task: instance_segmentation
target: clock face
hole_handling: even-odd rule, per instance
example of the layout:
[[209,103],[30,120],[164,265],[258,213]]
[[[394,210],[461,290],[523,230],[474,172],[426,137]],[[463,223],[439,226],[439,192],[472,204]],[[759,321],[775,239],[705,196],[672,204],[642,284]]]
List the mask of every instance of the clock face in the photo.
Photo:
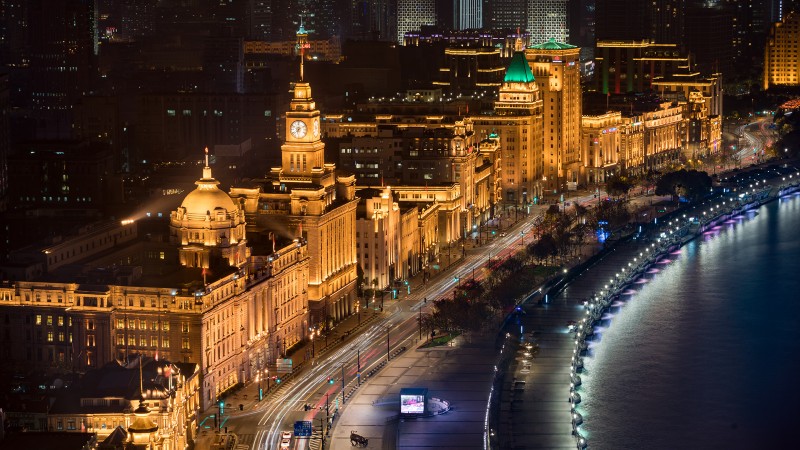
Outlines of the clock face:
[[315,137],[319,137],[320,129],[319,120],[314,120],[312,128],[314,138]]
[[307,131],[307,125],[302,121],[298,120],[291,123],[290,132],[293,137],[298,138],[302,138],[306,135]]

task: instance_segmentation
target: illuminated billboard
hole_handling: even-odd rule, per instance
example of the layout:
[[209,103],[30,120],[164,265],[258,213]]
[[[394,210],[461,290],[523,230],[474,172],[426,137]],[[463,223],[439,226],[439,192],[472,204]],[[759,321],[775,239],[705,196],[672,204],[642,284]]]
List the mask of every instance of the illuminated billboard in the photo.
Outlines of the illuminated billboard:
[[425,400],[424,396],[420,395],[401,395],[401,414],[423,414],[425,405]]
[[408,388],[404,389],[401,389],[400,396],[400,414],[416,414],[420,415],[425,413],[425,406],[427,394],[427,389],[421,388]]

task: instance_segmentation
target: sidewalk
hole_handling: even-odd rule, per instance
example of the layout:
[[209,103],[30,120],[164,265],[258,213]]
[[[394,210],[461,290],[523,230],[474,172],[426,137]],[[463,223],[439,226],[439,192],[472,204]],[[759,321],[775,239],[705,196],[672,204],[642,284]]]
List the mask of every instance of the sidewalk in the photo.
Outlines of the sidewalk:
[[[291,381],[293,374],[304,369],[305,364],[311,361],[305,357],[310,354],[312,342],[306,342],[295,347],[287,358],[292,359],[294,369],[292,374],[280,374],[281,384],[276,384],[274,380],[270,380],[268,385],[263,379],[260,383],[252,381],[237,391],[225,397],[225,408],[223,420],[227,417],[234,417],[248,413],[261,404],[268,402],[270,394],[274,393],[286,382]],[[371,310],[373,311],[361,311],[359,315],[353,315],[340,322],[329,334],[327,346],[325,346],[325,338],[316,339],[314,343],[314,358],[319,357],[342,344],[344,338],[366,326],[381,316],[382,312]],[[216,413],[217,407],[213,406],[204,412],[204,415]],[[258,396],[259,384],[263,391],[263,399],[259,401]],[[277,375],[270,372],[270,376]]]
[[[484,448],[484,431],[487,425],[487,403],[494,380],[498,351],[495,344],[500,329],[494,325],[489,331],[457,338],[454,346],[429,349],[417,349],[418,341],[414,339],[414,346],[391,362],[354,393],[335,424],[328,449],[344,450],[352,448],[349,433],[354,432],[368,439],[370,448],[393,449],[475,449]],[[525,306],[529,316],[519,318],[525,331],[542,330],[548,334],[542,338],[543,353],[535,362],[533,372],[537,374],[527,387],[507,372],[500,382],[501,392],[494,391],[500,400],[500,428],[492,430],[503,443],[541,448],[574,448],[575,442],[571,432],[568,374],[572,338],[565,331],[565,321],[579,319],[583,312],[574,299],[559,298],[559,305],[547,308],[544,315],[532,310],[541,307]],[[399,389],[409,387],[428,388],[428,398],[438,398],[450,403],[452,410],[442,415],[406,420],[399,418]],[[608,264],[604,261],[591,271],[602,273],[599,277],[587,277],[596,283],[607,278]],[[595,253],[589,252],[567,263],[573,267]],[[519,340],[518,332],[509,342]],[[511,401],[508,395],[516,395]]]
[[[318,358],[342,344],[347,337],[368,325],[379,318],[382,314],[380,310],[373,309],[380,306],[380,299],[376,297],[376,301],[370,301],[370,309],[363,308],[359,315],[350,316],[338,323],[330,332],[327,337],[327,346],[325,336],[320,336],[314,340],[314,358]],[[252,380],[241,388],[225,398],[225,408],[224,417],[234,417],[248,413],[255,409],[261,404],[266,403],[270,394],[281,388],[272,380],[263,380],[259,383]],[[286,357],[292,360],[292,365],[294,369],[292,374],[281,374],[281,384],[292,380],[293,374],[304,369],[305,364],[309,362],[312,351],[312,342],[304,342],[290,349],[291,354]],[[430,278],[423,283],[422,271],[409,280],[409,286],[412,292],[446,274],[463,259],[460,243],[456,252],[455,243],[452,252],[452,264],[437,270],[429,269]],[[398,289],[398,299],[393,299],[388,294],[384,299],[384,310],[396,304],[397,300],[401,300],[407,297],[407,290],[404,286]],[[202,413],[203,417],[217,412],[217,407],[213,405]],[[259,385],[263,390],[263,399],[258,401]],[[204,424],[213,426],[213,420]],[[276,375],[270,371],[270,376]],[[469,254],[470,247],[466,247]]]
[[[454,340],[454,346],[430,349],[415,349],[420,342],[415,340],[414,347],[393,359],[389,365],[370,378],[368,382],[355,392],[335,424],[328,449],[334,450],[351,450],[350,433],[354,432],[370,440],[367,448],[380,449],[465,449],[482,447],[486,402],[493,376],[495,331],[464,338],[460,337]],[[399,389],[407,387],[428,388],[428,399],[437,398],[450,403],[452,409],[444,414],[410,420],[399,419]]]

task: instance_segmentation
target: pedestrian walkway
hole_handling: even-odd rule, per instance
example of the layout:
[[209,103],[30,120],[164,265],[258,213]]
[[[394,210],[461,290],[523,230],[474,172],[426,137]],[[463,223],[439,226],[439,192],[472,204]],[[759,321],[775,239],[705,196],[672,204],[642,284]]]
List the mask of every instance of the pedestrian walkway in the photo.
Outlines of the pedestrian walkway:
[[[378,307],[381,302],[370,302],[371,307],[362,309],[359,314],[350,316],[337,324],[328,335],[316,338],[314,342],[309,341],[301,343],[291,349],[287,358],[292,359],[292,366],[295,372],[302,370],[304,365],[310,363],[312,354],[316,358],[341,345],[347,338],[380,318],[383,314]],[[250,380],[247,384],[238,390],[226,396],[224,400],[226,409],[224,415],[230,417],[251,413],[261,404],[268,401],[269,395],[282,386],[292,382],[293,374],[280,374],[281,383],[277,385],[275,380],[262,380],[258,383],[254,380]],[[456,252],[453,245],[452,256],[452,265],[436,270],[432,270],[428,279],[424,280],[421,272],[409,280],[409,285],[398,290],[398,298],[403,300],[408,294],[409,290],[413,292],[424,285],[445,275],[462,260],[463,254],[460,250]],[[384,300],[384,310],[394,306],[397,302],[389,295]],[[217,412],[217,407],[213,405],[205,412],[206,416]],[[263,398],[259,402],[259,388],[263,389]],[[297,404],[297,411],[303,411],[303,404]],[[206,424],[213,425],[213,421]],[[269,373],[274,376],[279,374]]]
[[[269,395],[284,386],[292,383],[292,374],[270,374],[270,376],[276,375],[280,377],[281,381],[278,385],[275,380],[255,382],[251,381],[237,391],[225,397],[226,410],[224,416],[232,417],[250,413],[262,403],[269,401]],[[319,357],[342,344],[346,338],[381,317],[381,311],[368,310],[347,318],[341,322],[331,331],[326,345],[323,338],[318,340],[323,342],[314,342],[314,358]],[[307,342],[296,347],[287,358],[292,359],[294,372],[301,370],[305,364],[310,363],[311,348],[312,342]],[[304,403],[299,403],[295,406],[294,411],[303,411]],[[211,414],[216,412],[217,408],[213,406],[205,412]],[[263,399],[259,402],[259,387],[263,389]],[[310,359],[305,359],[307,354]]]
[[[580,321],[585,315],[583,300],[602,290],[624,261],[629,260],[640,251],[640,244],[633,242],[620,244],[598,264],[587,270],[569,284],[569,288],[544,303],[539,296],[523,306],[523,313],[516,319],[525,339],[519,339],[519,333],[515,333],[515,339],[510,340],[512,353],[511,364],[503,380],[500,392],[499,424],[497,434],[500,448],[563,449],[576,449],[576,441],[572,433],[569,377],[574,345],[574,336],[568,332],[567,323]],[[526,342],[538,351],[532,352],[525,347]]]
[[[413,348],[395,359],[356,391],[334,425],[329,449],[351,449],[350,433],[354,432],[369,439],[369,448],[402,449],[430,448],[445,449],[471,449],[484,448],[485,430],[490,426],[487,404],[497,369],[498,333],[496,325],[488,332],[475,335],[468,341],[463,337],[452,347],[425,350]],[[584,313],[580,293],[587,297],[606,280],[615,261],[604,261],[570,284],[569,294],[563,293],[555,303],[551,298],[547,305],[531,304],[524,307],[525,314],[513,319],[509,329],[520,330],[507,339],[499,338],[500,342],[516,343],[510,347],[512,365],[499,382],[500,392],[493,392],[499,399],[498,419],[489,431],[501,448],[575,448],[575,439],[572,435],[569,396],[569,362],[572,355],[573,341],[566,328],[567,321],[580,319]],[[399,415],[399,390],[408,387],[427,388],[429,397],[436,397],[449,403],[452,409],[446,414],[404,421]],[[520,354],[520,334],[533,331],[540,352],[531,364],[514,364],[525,360],[524,351]],[[611,252],[609,258],[629,257],[627,250]],[[640,197],[633,203],[643,206],[650,202],[650,198]],[[636,251],[637,244],[631,244],[629,252]],[[570,265],[581,263],[576,258]]]
[[[351,450],[350,433],[354,432],[369,439],[368,448],[385,449],[399,448],[408,449],[460,449],[477,448],[482,445],[487,396],[492,382],[494,358],[494,332],[473,335],[470,339],[458,338],[453,346],[429,350],[423,349],[410,349],[392,360],[388,366],[370,378],[368,383],[357,390],[335,423],[329,449]],[[410,420],[399,418],[399,389],[407,387],[428,388],[428,398],[434,397],[449,403],[451,409],[444,414]]]

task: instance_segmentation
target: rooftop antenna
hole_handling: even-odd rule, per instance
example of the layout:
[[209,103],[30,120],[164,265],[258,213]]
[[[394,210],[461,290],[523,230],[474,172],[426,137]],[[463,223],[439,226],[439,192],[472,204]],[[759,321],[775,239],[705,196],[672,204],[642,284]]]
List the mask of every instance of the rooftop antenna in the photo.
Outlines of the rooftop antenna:
[[300,26],[296,34],[297,36],[297,43],[296,47],[299,52],[300,56],[300,81],[302,82],[304,79],[304,55],[306,49],[310,48],[310,44],[308,42],[308,31],[304,29],[303,21],[303,17],[301,14],[300,19]]

